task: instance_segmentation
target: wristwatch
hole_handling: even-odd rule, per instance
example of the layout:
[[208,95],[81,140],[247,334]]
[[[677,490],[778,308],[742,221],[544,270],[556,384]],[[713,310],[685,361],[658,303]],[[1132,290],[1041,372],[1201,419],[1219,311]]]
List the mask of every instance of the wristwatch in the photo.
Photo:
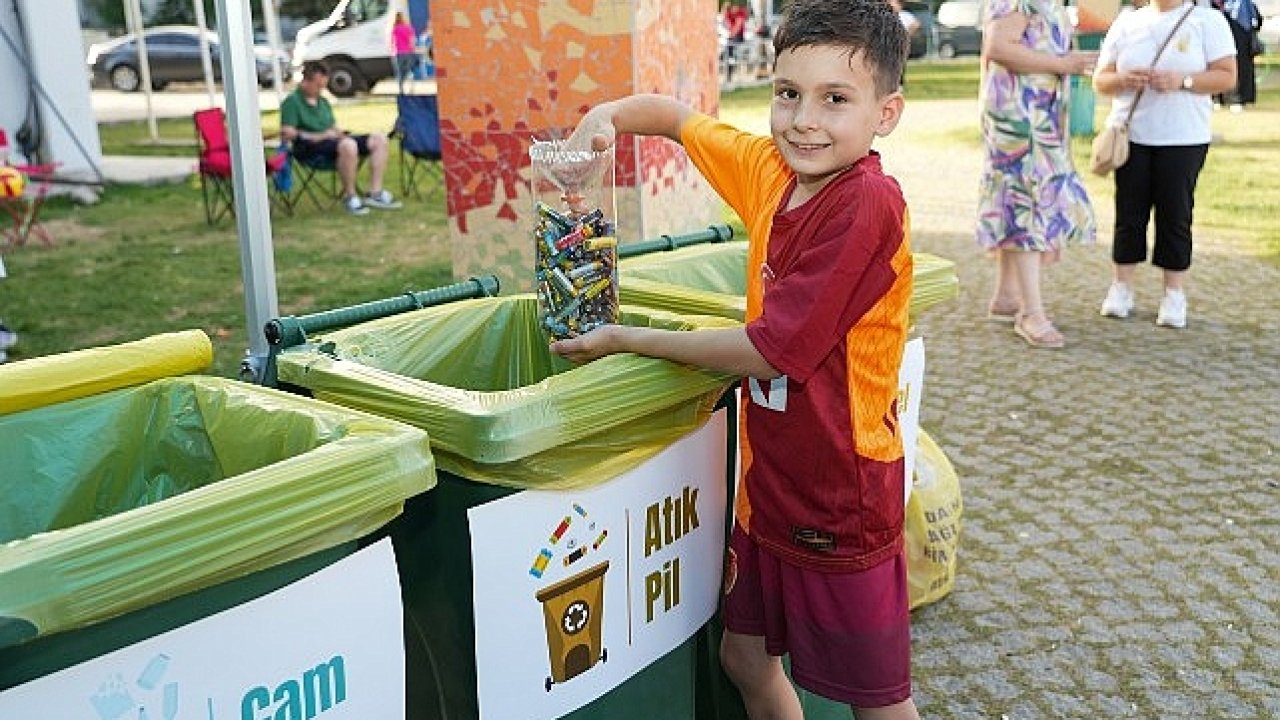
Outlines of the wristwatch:
[[1183,77],[1181,84],[1182,89],[1186,91],[1193,91],[1194,87],[1194,80],[1192,74],[1188,74]]

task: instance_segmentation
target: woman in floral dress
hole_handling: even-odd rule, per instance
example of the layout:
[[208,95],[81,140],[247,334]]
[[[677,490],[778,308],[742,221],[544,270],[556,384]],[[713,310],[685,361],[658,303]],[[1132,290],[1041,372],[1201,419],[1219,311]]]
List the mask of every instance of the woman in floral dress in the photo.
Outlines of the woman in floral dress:
[[985,22],[982,53],[981,122],[986,154],[980,191],[977,242],[994,253],[998,263],[996,288],[989,306],[989,318],[1013,321],[1015,332],[1033,347],[1061,348],[1066,341],[1046,314],[1041,295],[1040,266],[1057,260],[1063,244],[1095,240],[1095,224],[1090,202],[1070,157],[1067,129],[1067,101],[1071,75],[1091,74],[1097,53],[1071,52],[1071,29],[1060,0],[985,0]]

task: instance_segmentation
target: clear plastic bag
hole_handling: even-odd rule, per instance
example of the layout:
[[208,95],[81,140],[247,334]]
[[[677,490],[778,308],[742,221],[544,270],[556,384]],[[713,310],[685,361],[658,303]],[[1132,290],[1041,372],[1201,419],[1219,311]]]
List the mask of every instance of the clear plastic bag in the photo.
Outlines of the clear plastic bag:
[[533,167],[534,187],[533,237],[536,260],[535,276],[541,327],[555,339],[572,337],[604,324],[616,323],[618,319],[616,204],[614,188],[614,154],[612,148],[602,151],[572,147],[565,141],[534,141],[529,151]]

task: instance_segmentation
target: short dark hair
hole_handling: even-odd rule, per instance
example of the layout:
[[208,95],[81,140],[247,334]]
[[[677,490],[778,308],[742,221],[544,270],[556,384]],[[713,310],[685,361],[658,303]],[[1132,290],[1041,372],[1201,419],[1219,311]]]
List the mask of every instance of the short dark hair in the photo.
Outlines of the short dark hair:
[[790,0],[773,39],[776,58],[785,51],[807,46],[835,47],[847,50],[850,62],[861,51],[864,61],[872,72],[878,94],[884,96],[898,89],[908,49],[908,36],[897,14],[886,0]]
[[329,76],[329,69],[326,63],[319,60],[305,61],[302,68],[302,78],[308,80],[317,75]]

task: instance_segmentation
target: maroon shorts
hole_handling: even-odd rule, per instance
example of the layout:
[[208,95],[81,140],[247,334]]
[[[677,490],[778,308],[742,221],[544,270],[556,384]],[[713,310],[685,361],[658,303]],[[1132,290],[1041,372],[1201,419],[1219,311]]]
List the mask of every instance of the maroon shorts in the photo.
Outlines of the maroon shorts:
[[761,548],[736,524],[730,543],[729,564],[725,580],[724,626],[733,633],[764,637],[767,653],[777,656],[790,653],[792,679],[798,685],[821,696],[862,708],[884,707],[904,701],[911,697],[910,666],[910,632],[905,559],[902,554],[863,571],[848,573],[824,573],[787,564]]

